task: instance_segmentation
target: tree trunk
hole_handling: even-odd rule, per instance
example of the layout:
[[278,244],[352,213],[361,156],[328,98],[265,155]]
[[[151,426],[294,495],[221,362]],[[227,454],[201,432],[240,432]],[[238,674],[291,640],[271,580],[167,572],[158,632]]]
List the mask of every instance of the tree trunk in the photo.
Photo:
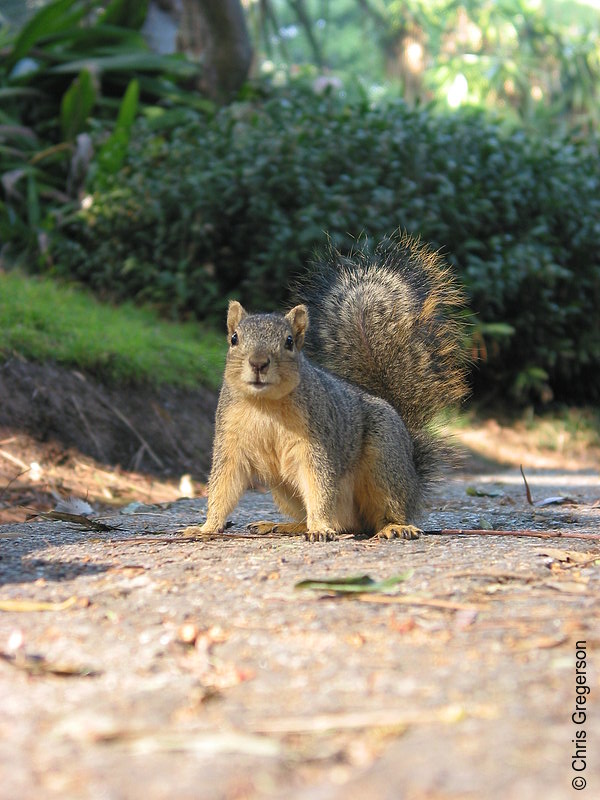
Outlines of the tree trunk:
[[193,58],[201,60],[204,68],[200,88],[208,95],[218,101],[226,101],[241,87],[248,75],[252,58],[252,50],[243,9],[240,0],[182,0],[182,11],[178,37],[178,49]]

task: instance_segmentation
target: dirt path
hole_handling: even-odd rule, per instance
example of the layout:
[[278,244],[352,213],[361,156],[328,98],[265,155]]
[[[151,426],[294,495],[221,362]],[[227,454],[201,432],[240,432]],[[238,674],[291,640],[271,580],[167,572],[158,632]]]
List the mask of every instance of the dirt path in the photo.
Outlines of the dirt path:
[[[27,610],[25,605],[0,612],[0,797],[110,800],[291,798],[295,800],[453,798],[554,799],[600,797],[600,544],[599,540],[428,536],[414,542],[373,542],[351,539],[311,544],[300,539],[240,537],[248,521],[273,516],[269,496],[249,493],[233,518],[232,536],[202,542],[181,540],[174,532],[202,516],[203,499],[129,510],[104,520],[120,530],[80,532],[59,521],[0,525],[0,601],[63,603],[52,610]],[[461,527],[533,528],[585,533],[600,532],[598,473],[539,470],[528,475],[535,499],[569,493],[577,504],[534,509],[526,503],[518,470],[454,476],[438,487],[423,525],[428,528]],[[407,574],[393,594],[338,598],[294,588],[299,580],[365,575],[378,580]],[[585,722],[575,725],[577,641],[587,701]],[[585,745],[572,769],[576,735],[583,731]],[[466,486],[503,493],[493,497],[467,495]],[[572,789],[572,779],[584,777],[588,786],[579,792]]]

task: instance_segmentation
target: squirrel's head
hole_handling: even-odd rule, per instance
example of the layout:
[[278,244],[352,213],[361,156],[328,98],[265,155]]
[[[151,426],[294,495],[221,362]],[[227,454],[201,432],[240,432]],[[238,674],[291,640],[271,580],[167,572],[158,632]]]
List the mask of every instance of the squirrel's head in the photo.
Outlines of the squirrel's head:
[[230,301],[227,319],[229,347],[224,377],[231,388],[248,396],[276,400],[288,394],[296,388],[300,379],[298,365],[308,323],[308,313],[305,305],[298,305],[285,315],[275,314],[248,314],[238,301]]

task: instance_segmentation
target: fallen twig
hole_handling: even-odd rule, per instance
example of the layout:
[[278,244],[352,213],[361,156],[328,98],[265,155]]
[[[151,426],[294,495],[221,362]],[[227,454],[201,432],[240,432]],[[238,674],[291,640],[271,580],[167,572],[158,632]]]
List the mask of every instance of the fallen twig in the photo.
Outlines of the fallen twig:
[[164,463],[152,449],[146,440],[120,410],[114,406],[105,398],[98,394],[97,396],[99,400],[121,420],[138,439],[158,466],[162,468],[164,467]]
[[20,459],[7,452],[3,450],[0,450],[0,456],[26,471],[29,471],[30,467]]
[[[229,540],[246,539],[254,540],[292,538],[303,539],[303,534],[281,532],[269,534],[230,533],[226,532],[189,535],[183,535],[179,532],[175,532],[172,536],[164,537],[160,531],[154,532],[149,531],[144,533],[144,538],[138,537],[118,540],[125,543],[135,543],[150,542],[167,543],[198,542],[229,539]],[[448,529],[447,529],[434,529],[421,531],[424,536],[486,535],[491,536],[532,537],[545,539],[562,538],[575,538],[587,540],[600,540],[600,534],[590,534],[558,531],[548,532],[529,530]],[[374,537],[365,540],[364,536],[356,537],[352,534],[341,534],[336,541],[359,538],[369,544],[381,543],[381,540]]]
[[525,476],[522,465],[520,465],[520,470],[524,483],[526,491],[526,495],[529,505],[533,505],[533,501],[529,485]]
[[493,709],[471,707],[467,709],[459,705],[447,705],[433,710],[421,709],[412,711],[404,708],[393,708],[324,714],[314,716],[286,717],[267,719],[253,726],[254,730],[260,733],[270,734],[311,733],[337,730],[382,727],[403,727],[416,724],[446,723],[453,724],[467,717],[488,717],[493,713]]
[[435,599],[422,598],[415,595],[386,595],[358,594],[353,597],[363,602],[386,604],[394,604],[431,607],[447,610],[460,611],[481,611],[483,607],[472,604],[465,604],[458,602]]
[[16,668],[36,676],[48,674],[60,677],[95,677],[101,674],[99,671],[89,666],[57,662],[51,662],[44,657],[36,654],[12,653],[0,652],[0,658]]
[[531,537],[547,539],[558,538],[574,538],[588,540],[600,540],[600,534],[590,533],[555,531],[541,531],[524,529],[510,530],[468,529],[434,529],[421,531],[425,536],[440,535],[450,536],[463,535],[505,536],[520,537]]
[[82,515],[56,511],[38,512],[34,516],[53,521],[61,521],[73,524],[88,530],[99,531],[117,531],[122,529],[116,526],[111,526],[94,519],[90,519]]
[[106,455],[99,441],[95,435],[93,429],[90,425],[79,403],[74,395],[71,395],[70,398],[73,405],[82,421],[88,435],[94,444],[99,455],[102,460],[106,460]]
[[27,599],[16,599],[14,598],[0,599],[0,611],[13,612],[52,611],[64,611],[74,606],[78,602],[78,597],[74,596],[60,602],[53,602],[39,601]]
[[0,501],[2,501],[11,485],[19,479],[20,477],[28,472],[30,468],[28,467],[15,475],[3,488],[0,494]]
[[[143,537],[137,537],[117,540],[120,543],[162,543],[169,544],[173,543],[200,542],[228,539],[250,539],[254,540],[271,539],[279,539],[287,537],[291,537],[302,538],[300,534],[283,533],[263,534],[227,533],[227,532],[190,535],[182,535],[179,531],[170,536],[163,536],[161,532],[146,531]],[[349,534],[339,538],[354,538]]]

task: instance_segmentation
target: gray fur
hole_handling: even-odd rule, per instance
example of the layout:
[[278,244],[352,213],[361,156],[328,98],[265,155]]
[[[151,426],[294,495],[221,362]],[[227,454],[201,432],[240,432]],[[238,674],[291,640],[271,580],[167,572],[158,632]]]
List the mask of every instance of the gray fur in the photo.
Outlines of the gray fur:
[[[213,466],[209,483],[208,519],[203,529],[221,528],[248,481],[250,467],[270,482],[274,497],[283,510],[307,521],[310,538],[329,538],[345,528],[389,535],[410,528],[430,481],[439,466],[442,449],[427,428],[436,412],[464,395],[461,329],[451,311],[463,299],[438,255],[408,236],[384,241],[372,256],[361,250],[348,259],[331,249],[300,290],[308,309],[300,304],[287,314],[249,314],[233,300],[228,313],[229,354],[217,412]],[[316,364],[301,351],[306,337],[307,351]],[[229,432],[233,427],[239,432],[233,440]],[[277,458],[286,458],[285,470]]]

